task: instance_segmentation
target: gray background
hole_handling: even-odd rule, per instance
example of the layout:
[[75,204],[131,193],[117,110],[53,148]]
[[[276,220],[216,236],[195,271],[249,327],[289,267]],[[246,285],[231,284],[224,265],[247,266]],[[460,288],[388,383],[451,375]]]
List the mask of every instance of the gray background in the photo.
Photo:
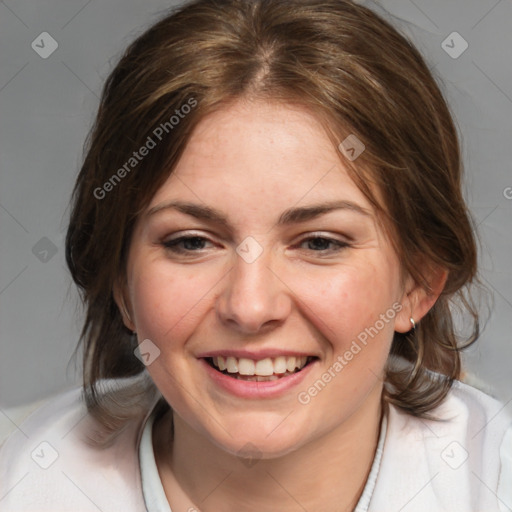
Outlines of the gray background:
[[[6,0],[0,3],[0,125],[1,154],[0,223],[0,411],[38,400],[79,382],[80,359],[76,366],[70,359],[78,339],[81,320],[79,302],[64,262],[64,244],[68,201],[81,159],[82,144],[93,119],[101,86],[123,48],[173,2],[158,0],[140,2],[115,0]],[[512,310],[511,234],[512,214],[512,2],[508,0],[384,0],[379,4],[393,15],[394,21],[413,39],[443,83],[443,88],[461,129],[467,173],[466,195],[479,229],[482,244],[481,273],[494,298],[494,308],[479,344],[469,350],[466,364],[478,382],[506,402],[512,400],[512,345],[510,341]],[[55,52],[43,59],[31,46],[33,41],[41,46],[42,32],[48,32],[59,44]],[[462,40],[447,37],[456,30],[470,46],[461,56],[453,58],[441,47],[444,40],[452,53],[461,50]],[[51,47],[45,38],[44,52]]]

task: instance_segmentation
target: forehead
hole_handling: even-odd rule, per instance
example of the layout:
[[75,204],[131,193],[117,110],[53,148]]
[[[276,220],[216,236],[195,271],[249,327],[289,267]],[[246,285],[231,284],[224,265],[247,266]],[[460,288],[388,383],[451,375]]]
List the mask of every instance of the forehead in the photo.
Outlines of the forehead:
[[148,207],[151,208],[163,201],[177,198],[203,202],[209,204],[224,204],[227,208],[236,206],[255,211],[288,207],[292,204],[345,199],[356,200],[363,206],[371,210],[371,205],[350,177],[336,148],[318,119],[302,107],[260,101],[238,101],[208,115],[199,123],[190,138],[180,160],[167,181],[156,193]]

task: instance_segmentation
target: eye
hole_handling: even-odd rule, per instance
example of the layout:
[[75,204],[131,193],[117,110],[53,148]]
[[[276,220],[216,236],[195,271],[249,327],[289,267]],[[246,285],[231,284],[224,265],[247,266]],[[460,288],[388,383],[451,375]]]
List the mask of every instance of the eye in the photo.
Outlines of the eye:
[[330,253],[339,251],[350,246],[348,243],[342,241],[327,237],[321,236],[312,236],[302,240],[299,245],[302,247],[305,244],[307,244],[307,250],[310,250],[314,252],[326,253]]
[[192,236],[182,236],[177,238],[164,241],[162,244],[165,248],[173,252],[181,254],[193,252],[198,252],[206,249],[205,244],[212,242],[206,238],[196,235]]

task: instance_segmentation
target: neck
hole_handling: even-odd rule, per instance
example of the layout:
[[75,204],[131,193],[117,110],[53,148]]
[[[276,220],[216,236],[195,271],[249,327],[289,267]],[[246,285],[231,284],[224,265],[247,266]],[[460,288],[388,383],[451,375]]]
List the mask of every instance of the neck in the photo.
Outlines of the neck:
[[[325,512],[353,511],[364,488],[373,460],[378,440],[381,416],[380,388],[374,396],[369,396],[363,406],[339,426],[321,437],[284,456],[271,459],[241,459],[224,451],[193,430],[176,415],[163,418],[154,428],[154,448],[156,460],[163,486],[173,512],[257,512],[275,510],[286,512],[301,510],[321,510]],[[170,442],[169,433],[174,421],[174,440]]]

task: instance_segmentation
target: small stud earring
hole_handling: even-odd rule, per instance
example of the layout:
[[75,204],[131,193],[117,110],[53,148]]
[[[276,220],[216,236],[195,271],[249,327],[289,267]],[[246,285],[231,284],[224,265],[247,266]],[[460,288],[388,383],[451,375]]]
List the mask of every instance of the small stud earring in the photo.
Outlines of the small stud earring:
[[414,330],[416,328],[416,324],[413,318],[411,316],[410,318],[410,322],[412,327],[411,330]]

